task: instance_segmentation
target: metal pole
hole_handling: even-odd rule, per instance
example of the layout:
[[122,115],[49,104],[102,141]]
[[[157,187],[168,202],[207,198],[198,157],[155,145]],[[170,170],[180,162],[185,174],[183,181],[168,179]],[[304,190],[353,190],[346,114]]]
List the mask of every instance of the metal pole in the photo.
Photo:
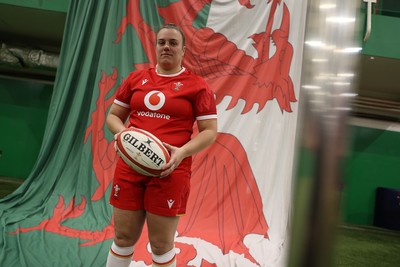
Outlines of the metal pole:
[[353,94],[355,68],[357,67],[357,54],[360,50],[356,37],[360,35],[355,33],[361,28],[358,24],[358,16],[360,1],[349,1],[335,0],[329,1],[309,0],[308,5],[300,97],[300,106],[299,127],[297,141],[298,149],[297,164],[293,192],[293,209],[288,267],[327,267],[333,265],[333,252],[335,241],[335,234],[340,212],[341,170],[342,161],[346,152],[346,121],[350,106],[349,99]]

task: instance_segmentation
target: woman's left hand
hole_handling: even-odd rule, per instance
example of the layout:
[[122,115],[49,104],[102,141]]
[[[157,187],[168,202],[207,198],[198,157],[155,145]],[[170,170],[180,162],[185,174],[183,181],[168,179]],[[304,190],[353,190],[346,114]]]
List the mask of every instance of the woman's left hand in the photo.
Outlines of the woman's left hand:
[[163,143],[166,148],[170,151],[170,158],[169,162],[165,164],[162,168],[162,173],[161,171],[160,178],[163,178],[169,175],[177,168],[184,158],[185,153],[184,152],[182,148],[179,148],[171,145],[167,143]]

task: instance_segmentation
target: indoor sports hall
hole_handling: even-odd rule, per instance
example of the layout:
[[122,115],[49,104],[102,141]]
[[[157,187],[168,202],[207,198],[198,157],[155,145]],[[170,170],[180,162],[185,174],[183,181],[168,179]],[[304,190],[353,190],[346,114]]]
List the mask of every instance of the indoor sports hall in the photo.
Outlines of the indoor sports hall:
[[[95,267],[111,266],[107,258],[115,242],[117,225],[110,199],[120,193],[120,187],[112,182],[119,158],[132,162],[132,157],[142,152],[159,167],[174,160],[178,147],[164,148],[162,139],[157,143],[160,153],[136,139],[133,130],[123,137],[139,150],[123,159],[121,137],[115,137],[108,127],[107,118],[117,93],[132,73],[151,69],[160,78],[157,49],[161,44],[158,30],[164,25],[177,26],[181,31],[183,59],[178,76],[188,72],[201,77],[210,88],[208,102],[197,100],[195,112],[214,98],[218,123],[215,142],[191,156],[190,189],[185,214],[180,216],[173,240],[174,261],[157,262],[152,252],[151,231],[146,222],[132,254],[127,254],[130,267],[174,266],[209,267],[339,267],[399,266],[400,255],[400,1],[396,0],[141,0],[0,0],[0,267]],[[157,93],[162,90],[146,78],[139,80],[133,90],[153,86],[152,91],[146,95],[143,110],[132,110],[130,116],[162,120],[164,124],[151,124],[156,131],[171,124],[171,116],[163,107],[166,100]],[[184,93],[186,82],[170,82],[168,92],[172,97]],[[202,129],[203,114],[198,116],[188,137],[195,138]],[[163,181],[159,170],[146,169],[143,175],[157,181]],[[161,197],[166,190],[159,194],[149,193],[151,199]],[[176,199],[163,203],[171,208]],[[155,226],[162,230],[167,225],[160,223]],[[136,165],[126,163],[136,171]]]

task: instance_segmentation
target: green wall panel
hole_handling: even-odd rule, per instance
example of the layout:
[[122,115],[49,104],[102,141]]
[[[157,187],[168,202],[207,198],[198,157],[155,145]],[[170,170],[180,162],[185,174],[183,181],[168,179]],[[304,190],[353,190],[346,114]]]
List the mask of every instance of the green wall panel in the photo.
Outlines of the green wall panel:
[[376,187],[383,187],[400,189],[400,132],[353,126],[351,129],[352,143],[349,149],[349,156],[346,165],[346,171],[344,180],[343,203],[343,220],[348,223],[367,225],[372,225],[374,216]]
[[67,12],[69,3],[69,0],[0,0],[0,3],[32,8],[42,9],[46,10],[62,12]]
[[48,110],[51,98],[53,86],[49,84],[45,84],[37,82],[26,81],[7,79],[0,79],[0,140],[0,176],[7,177],[21,178],[23,179],[27,178],[35,162],[42,143],[43,136],[48,114]]
[[381,0],[377,2],[378,6],[378,10],[379,14],[390,16],[393,16],[400,17],[400,1],[398,0]]
[[363,42],[363,47],[362,54],[374,56],[377,56],[400,59],[400,18],[396,17],[377,15],[372,15],[371,24],[371,33],[367,42]]

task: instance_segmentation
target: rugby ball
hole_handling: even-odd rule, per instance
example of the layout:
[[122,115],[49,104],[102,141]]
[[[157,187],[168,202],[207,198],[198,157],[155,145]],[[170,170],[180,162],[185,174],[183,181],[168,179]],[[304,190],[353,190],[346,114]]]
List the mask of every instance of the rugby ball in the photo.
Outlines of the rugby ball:
[[162,166],[168,162],[170,158],[169,152],[158,138],[152,134],[144,130],[136,128],[128,128],[122,131],[121,131],[117,138],[117,153],[119,154],[126,164],[139,173],[148,176],[160,176]]

